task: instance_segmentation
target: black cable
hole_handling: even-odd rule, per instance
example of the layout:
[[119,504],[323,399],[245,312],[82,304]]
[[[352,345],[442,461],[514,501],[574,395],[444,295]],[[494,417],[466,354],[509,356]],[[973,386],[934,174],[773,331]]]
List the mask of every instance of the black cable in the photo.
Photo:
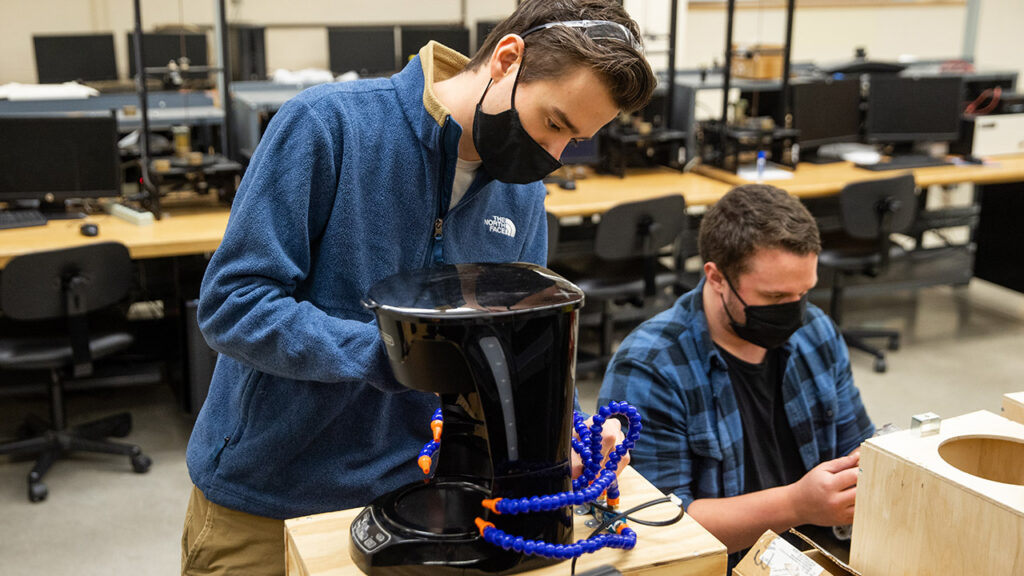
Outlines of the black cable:
[[[607,518],[588,535],[587,539],[591,538],[603,531],[616,522],[623,519],[636,524],[648,526],[667,526],[676,523],[682,519],[685,514],[677,496],[667,496],[640,504],[618,514],[612,508],[596,503],[591,503],[592,506],[606,513],[615,513],[615,515]],[[656,521],[636,519],[630,516],[641,510],[665,503],[673,503],[679,507],[679,512],[675,517],[669,520]],[[570,574],[575,575],[576,562],[579,557],[573,557]]]
[[[660,527],[667,526],[676,523],[681,520],[684,514],[681,507],[679,514],[672,519],[655,521],[651,520],[644,520],[627,516],[626,521],[640,525]],[[590,504],[606,513],[617,514],[616,510],[601,504],[595,503]],[[670,502],[672,500],[664,499],[660,499],[646,504]],[[630,515],[636,511],[630,511]],[[645,503],[644,507],[647,507]]]

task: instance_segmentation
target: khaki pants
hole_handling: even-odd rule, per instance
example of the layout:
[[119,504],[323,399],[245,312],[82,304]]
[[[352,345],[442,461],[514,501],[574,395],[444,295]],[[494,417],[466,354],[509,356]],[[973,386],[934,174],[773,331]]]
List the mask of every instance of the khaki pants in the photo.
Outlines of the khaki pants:
[[285,572],[284,521],[252,515],[223,507],[208,501],[198,488],[193,487],[186,515],[182,538],[182,576],[211,576],[234,575],[257,576],[282,576]]

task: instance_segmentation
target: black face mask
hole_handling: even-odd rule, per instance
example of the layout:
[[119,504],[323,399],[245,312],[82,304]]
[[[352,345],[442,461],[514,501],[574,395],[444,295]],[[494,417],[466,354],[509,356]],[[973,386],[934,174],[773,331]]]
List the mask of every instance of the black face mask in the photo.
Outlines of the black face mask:
[[481,107],[484,98],[492,82],[490,80],[476,108],[473,126],[473,141],[485,169],[494,178],[505,183],[524,184],[540,180],[561,166],[560,162],[552,156],[529,135],[522,125],[514,103],[519,74],[522,70],[522,61],[512,88],[510,109],[497,114],[483,113]]
[[770,349],[780,346],[788,340],[792,334],[802,326],[806,309],[807,299],[806,294],[796,301],[772,305],[750,306],[746,304],[727,278],[727,283],[732,291],[744,306],[746,321],[745,325],[738,324],[729,311],[723,296],[722,300],[732,328],[739,337],[760,347]]

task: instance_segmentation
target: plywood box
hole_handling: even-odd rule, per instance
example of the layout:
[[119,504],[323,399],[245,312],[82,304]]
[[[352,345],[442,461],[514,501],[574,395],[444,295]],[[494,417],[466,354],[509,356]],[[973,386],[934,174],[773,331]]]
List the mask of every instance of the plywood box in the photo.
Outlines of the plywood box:
[[936,575],[1024,575],[1024,425],[983,410],[942,421],[939,432],[927,436],[909,430],[870,439],[862,445],[850,565],[865,576]]
[[1024,424],[1024,392],[1019,392],[1015,393],[1004,394],[1002,404],[1003,416],[1011,420]]
[[[612,565],[625,575],[725,576],[727,567],[726,547],[687,514],[679,523],[664,527],[631,525],[637,534],[637,544],[633,551],[606,549],[580,557],[575,572],[580,573],[604,565]],[[285,525],[286,551],[286,572],[288,576],[363,576],[349,557],[349,525],[362,509],[353,509],[286,520]],[[620,476],[621,504],[623,510],[650,500],[659,498],[664,495],[632,468],[627,467]],[[647,519],[664,519],[673,517],[679,510],[674,505],[666,503],[641,511],[637,517]],[[564,562],[526,573],[532,575],[567,575],[571,564]],[[592,530],[583,524],[588,517],[576,516],[574,530],[576,540],[587,536]]]

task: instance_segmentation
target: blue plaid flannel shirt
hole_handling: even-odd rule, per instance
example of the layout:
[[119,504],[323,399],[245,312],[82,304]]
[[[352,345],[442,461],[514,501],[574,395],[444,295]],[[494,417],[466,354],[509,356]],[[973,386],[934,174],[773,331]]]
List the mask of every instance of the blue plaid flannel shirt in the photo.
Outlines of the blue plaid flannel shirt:
[[[627,401],[638,409],[643,419],[643,431],[631,455],[631,465],[660,490],[677,494],[687,508],[694,499],[731,497],[744,494],[744,469],[743,428],[725,362],[711,340],[702,300],[703,279],[695,289],[680,297],[672,307],[645,322],[625,339],[608,367],[599,396],[598,406],[612,400]],[[852,451],[875,432],[853,381],[848,352],[832,320],[818,308],[808,304],[804,325],[783,346],[788,355],[782,386],[785,408],[806,470]]]

